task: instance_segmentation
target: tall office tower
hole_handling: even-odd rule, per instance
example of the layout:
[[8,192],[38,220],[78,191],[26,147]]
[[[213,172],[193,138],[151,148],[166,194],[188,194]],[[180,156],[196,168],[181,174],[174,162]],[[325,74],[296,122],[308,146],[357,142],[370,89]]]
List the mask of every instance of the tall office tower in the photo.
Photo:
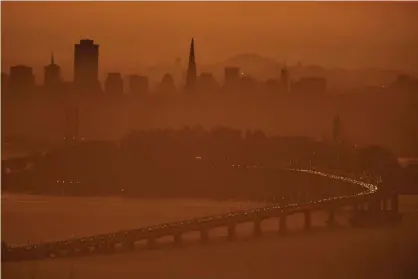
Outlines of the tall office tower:
[[162,79],[159,89],[161,93],[171,93],[175,91],[176,90],[173,76],[169,74],[165,74]]
[[336,143],[340,141],[341,139],[341,128],[340,117],[337,115],[333,120],[333,141]]
[[18,66],[14,66],[10,67],[9,84],[9,88],[11,93],[30,93],[34,90],[35,86],[35,82],[32,67],[30,67],[22,65],[16,65]]
[[149,91],[149,82],[148,77],[144,76],[135,75],[131,75],[129,81],[130,94],[135,95],[146,95]]
[[287,91],[288,93],[290,88],[289,83],[289,74],[288,70],[286,66],[284,66],[281,70],[281,76],[280,80],[281,86],[283,91],[287,93]]
[[224,71],[225,77],[224,75],[225,82],[224,80],[225,86],[235,86],[239,83],[241,75],[240,72],[240,68],[236,67],[226,67]]
[[105,93],[110,94],[119,94],[119,95],[123,94],[123,81],[122,77],[120,73],[108,73],[108,75],[105,82]]
[[51,59],[50,64],[44,67],[44,86],[48,89],[57,89],[59,86],[61,82],[60,71],[60,67],[56,64],[55,63],[54,59],[54,55],[52,52],[51,57]]
[[79,113],[78,108],[67,108],[65,112],[65,133],[64,140],[68,143],[74,143],[78,141],[79,139]]
[[197,74],[195,58],[194,43],[194,39],[192,38],[190,49],[189,58],[189,62],[187,71],[186,84],[186,91],[191,92],[195,91],[196,87]]
[[9,77],[6,73],[2,72],[1,73],[1,94],[4,95],[2,94],[7,94],[9,90]]
[[214,90],[216,89],[217,85],[216,81],[213,75],[213,74],[205,72],[204,72],[200,74],[198,81],[198,86],[199,90],[204,92]]
[[94,40],[82,39],[79,44],[75,44],[74,55],[74,84],[77,90],[93,92],[100,89],[100,85],[98,77],[99,49],[99,44],[94,44]]

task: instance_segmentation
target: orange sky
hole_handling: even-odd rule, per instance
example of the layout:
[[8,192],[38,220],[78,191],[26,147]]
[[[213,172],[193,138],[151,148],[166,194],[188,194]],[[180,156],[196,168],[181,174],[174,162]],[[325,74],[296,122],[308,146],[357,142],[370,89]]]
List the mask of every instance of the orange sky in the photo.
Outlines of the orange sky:
[[71,79],[73,70],[73,45],[82,37],[92,38],[100,44],[100,74],[102,78],[109,71],[119,71],[126,74],[140,71],[141,67],[160,62],[174,63],[175,57],[181,57],[184,65],[187,58],[190,37],[195,36],[197,63],[218,62],[235,54],[252,52],[293,63],[300,61],[305,64],[314,63],[326,66],[357,67],[379,67],[401,69],[418,72],[418,3],[292,3],[270,2],[259,3],[237,2],[200,2],[190,3],[132,2],[118,3],[114,2],[10,3],[2,3],[2,70],[7,72],[11,64],[27,64],[33,66],[39,80],[43,66],[48,62],[51,51],[55,52],[56,60],[63,68],[64,78]]

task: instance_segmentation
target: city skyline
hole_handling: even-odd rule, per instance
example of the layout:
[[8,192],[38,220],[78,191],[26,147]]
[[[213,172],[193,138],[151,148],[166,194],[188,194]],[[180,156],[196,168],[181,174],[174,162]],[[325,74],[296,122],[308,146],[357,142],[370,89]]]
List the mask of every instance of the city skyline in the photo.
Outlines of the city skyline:
[[[126,74],[140,73],[148,66],[158,64],[172,65],[177,57],[185,57],[189,49],[183,44],[193,36],[199,45],[199,64],[204,65],[218,62],[240,53],[255,53],[280,61],[286,60],[289,64],[295,64],[300,61],[304,64],[318,64],[325,67],[338,67],[350,69],[369,67],[417,72],[416,66],[418,58],[413,50],[418,43],[414,35],[418,25],[413,15],[417,7],[410,4],[381,3],[374,5],[363,3],[310,3],[306,6],[300,6],[296,3],[247,3],[236,9],[227,3],[180,3],[161,6],[156,3],[105,3],[98,5],[91,3],[39,3],[35,5],[28,3],[2,3],[2,27],[3,39],[2,71],[6,71],[11,65],[26,64],[32,66],[38,81],[42,69],[53,50],[57,63],[63,68],[62,75],[65,80],[70,80],[72,76],[72,43],[88,36],[104,46],[101,52],[101,65],[98,78],[103,81],[108,72],[120,72]],[[227,12],[231,20],[227,26],[222,21],[214,20],[223,11]],[[83,5],[84,16],[74,23],[74,17],[79,5]],[[194,20],[188,12],[193,10],[194,19],[207,10],[208,16],[204,19]],[[13,18],[27,18],[32,27],[19,23]],[[152,15],[164,18],[170,25],[158,23]],[[61,25],[55,26],[53,22],[60,17]],[[262,38],[257,37],[261,30],[265,31]],[[182,69],[188,63],[182,58]],[[238,20],[239,16],[245,16],[246,21]],[[369,37],[374,39],[365,43],[364,39]],[[306,17],[299,16],[303,9]],[[250,17],[249,10],[256,11]],[[121,14],[126,14],[126,19],[121,18]],[[181,27],[182,32],[173,30]],[[27,48],[29,41],[32,48]]]
[[210,2],[111,1],[18,2],[0,1],[2,21],[2,70],[1,74],[2,146],[1,182],[2,224],[1,258],[2,278],[135,278],[310,278],[366,278],[393,279],[418,273],[415,259],[418,254],[418,78],[418,3],[366,1]]

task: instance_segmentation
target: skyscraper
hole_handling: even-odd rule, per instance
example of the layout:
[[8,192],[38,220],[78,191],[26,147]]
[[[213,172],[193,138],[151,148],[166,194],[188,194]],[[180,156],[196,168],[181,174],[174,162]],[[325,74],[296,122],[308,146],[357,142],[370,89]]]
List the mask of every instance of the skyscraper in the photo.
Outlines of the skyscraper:
[[56,64],[55,63],[54,59],[54,55],[53,52],[51,55],[51,59],[50,64],[44,67],[44,84],[47,89],[57,89],[61,81],[60,74],[60,67]]
[[9,88],[12,93],[30,93],[34,90],[35,86],[33,71],[32,67],[30,67],[23,65],[16,65],[18,66],[14,66],[10,67],[9,84]]
[[135,75],[131,75],[129,81],[130,93],[133,95],[143,95],[148,94],[149,88],[149,82],[148,77],[144,76]]
[[6,73],[2,72],[1,73],[1,94],[8,93],[9,87],[9,77]]
[[225,86],[235,86],[239,83],[240,77],[240,68],[236,67],[226,67],[224,70]]
[[94,44],[94,40],[82,39],[79,44],[75,44],[74,55],[74,83],[77,89],[78,90],[83,89],[92,90],[96,90],[100,89],[100,86],[98,78],[99,44]]
[[168,74],[165,74],[162,79],[161,83],[160,84],[160,88],[159,88],[161,93],[169,93],[174,92],[176,88],[175,87],[174,79],[173,79],[172,75]]
[[335,144],[341,140],[341,130],[340,132],[341,126],[340,122],[340,118],[338,115],[334,117],[333,122],[333,140]]
[[105,82],[105,93],[112,94],[123,94],[123,82],[122,75],[119,73],[108,73],[108,75]]
[[68,143],[74,143],[78,141],[79,139],[79,126],[78,128],[79,120],[79,112],[78,108],[67,108],[65,112],[65,133],[64,140]]
[[281,70],[281,76],[280,83],[281,81],[282,90],[286,93],[290,92],[289,91],[289,74],[288,70],[286,66],[284,66]]
[[187,71],[186,84],[186,91],[190,91],[188,92],[194,91],[196,87],[196,83],[197,75],[195,58],[194,45],[194,39],[192,38],[190,49],[189,58],[189,62]]
[[204,92],[213,90],[218,86],[214,77],[211,73],[204,72],[200,74],[198,81],[198,85],[199,91],[200,91]]

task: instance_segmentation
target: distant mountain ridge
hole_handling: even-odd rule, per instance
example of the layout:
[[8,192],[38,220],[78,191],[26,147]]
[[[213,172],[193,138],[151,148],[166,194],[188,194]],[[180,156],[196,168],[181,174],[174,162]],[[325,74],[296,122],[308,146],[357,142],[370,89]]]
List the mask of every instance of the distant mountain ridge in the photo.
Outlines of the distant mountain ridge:
[[[398,75],[403,74],[402,71],[382,69],[366,68],[352,70],[341,68],[327,68],[317,65],[288,64],[287,66],[292,80],[296,80],[302,77],[309,76],[318,76],[326,78],[331,87],[360,87],[370,85],[380,85],[389,83],[394,81]],[[223,80],[224,67],[239,67],[243,73],[254,77],[260,80],[265,80],[271,78],[279,79],[281,69],[285,66],[285,62],[280,62],[272,58],[267,57],[254,53],[244,53],[233,56],[215,64],[207,65],[198,65],[199,72],[210,72],[214,74],[217,79]]]
[[[296,81],[302,77],[311,76],[323,77],[327,79],[328,87],[332,90],[350,91],[367,86],[379,86],[388,84],[393,82],[399,75],[404,74],[402,71],[370,68],[351,69],[337,68],[327,68],[319,65],[305,64],[301,63],[295,64],[287,64],[291,80]],[[269,79],[280,79],[280,71],[285,65],[285,61],[279,61],[275,59],[255,53],[242,53],[228,58],[222,61],[211,64],[204,64],[199,62],[199,58],[197,55],[197,69],[198,75],[203,72],[212,73],[218,82],[223,83],[224,79],[224,71],[225,67],[239,67],[244,74],[251,76],[260,81],[265,81]],[[184,74],[188,63],[183,63],[183,65],[177,69],[172,65],[158,65],[148,68],[145,72],[153,81],[160,82],[165,73],[171,73],[180,84],[184,83]]]

